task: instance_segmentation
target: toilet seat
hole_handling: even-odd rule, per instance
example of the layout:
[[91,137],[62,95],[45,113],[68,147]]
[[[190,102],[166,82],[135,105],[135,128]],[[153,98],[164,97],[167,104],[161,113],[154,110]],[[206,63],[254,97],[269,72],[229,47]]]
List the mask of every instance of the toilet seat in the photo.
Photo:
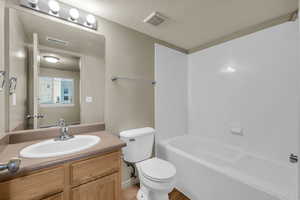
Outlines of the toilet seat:
[[141,164],[140,162],[140,168],[143,176],[148,179],[157,182],[169,182],[174,178],[176,174],[176,170],[175,166],[167,161],[157,158],[153,158],[142,162]]

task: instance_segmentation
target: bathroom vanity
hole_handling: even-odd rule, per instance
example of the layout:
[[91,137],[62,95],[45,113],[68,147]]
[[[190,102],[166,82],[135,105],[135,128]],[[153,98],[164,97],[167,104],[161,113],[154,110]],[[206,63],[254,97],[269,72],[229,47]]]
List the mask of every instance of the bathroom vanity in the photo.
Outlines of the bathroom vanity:
[[[121,148],[126,145],[115,136],[105,131],[100,131],[87,134],[97,136],[101,138],[101,142],[90,148],[79,152],[57,157],[45,158],[21,158],[21,166],[17,173],[10,173],[7,171],[0,173],[0,200],[101,200],[119,200],[121,192]],[[39,141],[28,141],[26,142],[19,142],[15,144],[8,144],[0,154],[0,162],[6,162],[12,157],[18,156],[20,150],[29,145],[37,143]]]

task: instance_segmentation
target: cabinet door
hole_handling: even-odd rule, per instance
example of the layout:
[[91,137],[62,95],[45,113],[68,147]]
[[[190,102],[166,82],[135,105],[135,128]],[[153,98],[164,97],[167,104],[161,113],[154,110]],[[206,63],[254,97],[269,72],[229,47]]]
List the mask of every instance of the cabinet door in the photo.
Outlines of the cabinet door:
[[84,184],[73,189],[72,190],[71,200],[120,200],[120,184],[119,175],[120,174],[116,173],[109,176]]
[[58,167],[53,169],[47,170],[30,175],[22,177],[16,178],[12,180],[0,183],[0,200],[31,200],[42,199],[49,196],[62,192],[64,187],[64,167]]

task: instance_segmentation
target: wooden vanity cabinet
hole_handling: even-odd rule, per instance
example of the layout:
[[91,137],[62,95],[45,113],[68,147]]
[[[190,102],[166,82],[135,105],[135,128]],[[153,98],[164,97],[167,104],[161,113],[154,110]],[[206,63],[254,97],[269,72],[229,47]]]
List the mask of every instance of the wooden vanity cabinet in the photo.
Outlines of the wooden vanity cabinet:
[[108,154],[92,156],[81,160],[69,162],[62,165],[34,172],[28,175],[16,178],[15,179],[0,183],[0,200],[120,200],[121,186],[121,151],[116,151]]

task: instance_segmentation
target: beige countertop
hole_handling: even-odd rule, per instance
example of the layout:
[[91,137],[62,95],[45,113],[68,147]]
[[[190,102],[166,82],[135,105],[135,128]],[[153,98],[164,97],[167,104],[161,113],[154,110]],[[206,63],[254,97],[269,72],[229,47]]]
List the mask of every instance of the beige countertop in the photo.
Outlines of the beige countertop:
[[[101,137],[101,142],[90,148],[82,151],[71,154],[60,156],[48,158],[24,158],[20,157],[21,161],[21,165],[18,172],[13,174],[6,170],[0,173],[0,181],[2,181],[21,176],[25,175],[33,171],[49,167],[54,166],[67,162],[81,159],[90,156],[103,154],[121,149],[123,147],[127,145],[117,137],[118,136],[113,135],[106,131],[100,131],[98,132],[92,132],[87,134],[91,135],[95,135]],[[25,147],[38,142],[42,140],[36,140],[34,141],[30,141],[19,143],[13,144],[9,144],[5,147],[3,151],[0,152],[0,163],[7,163],[11,158],[15,157],[19,157],[19,152]]]

